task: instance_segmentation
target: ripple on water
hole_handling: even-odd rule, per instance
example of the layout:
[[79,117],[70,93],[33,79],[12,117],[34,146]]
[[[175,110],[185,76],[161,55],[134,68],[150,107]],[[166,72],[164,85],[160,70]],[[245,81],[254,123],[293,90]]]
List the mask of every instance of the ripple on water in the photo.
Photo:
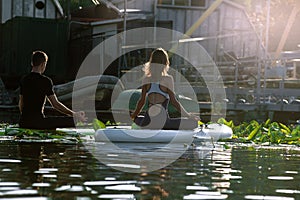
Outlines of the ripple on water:
[[285,171],[286,174],[298,174],[298,172],[296,171]]
[[[7,200],[51,200],[51,198],[45,197],[35,197],[31,196],[33,197],[26,197],[14,198],[10,198]],[[4,200],[6,199],[1,199]]]
[[213,194],[215,193],[209,194],[203,194],[199,193],[201,194],[195,193],[197,194],[192,194],[184,196],[184,199],[187,200],[210,200],[215,199],[213,200],[227,199],[228,197],[228,195],[224,194]]
[[106,186],[105,189],[107,190],[111,190],[126,191],[141,191],[141,188],[136,186],[137,185],[131,184],[125,184],[123,185]]
[[246,194],[245,199],[256,200],[296,200],[292,197],[288,197],[276,196],[272,196],[256,195],[247,195]]
[[136,181],[88,181],[83,183],[85,184],[83,185],[88,186],[99,186],[110,185],[125,184],[134,184],[138,182]]
[[70,174],[69,177],[72,178],[81,178],[83,176],[79,174]]
[[57,178],[57,175],[55,174],[42,174],[42,177],[45,178],[53,178],[53,179]]
[[139,165],[129,164],[117,163],[115,164],[107,164],[107,166],[112,167],[124,168],[139,169],[142,167]]
[[85,187],[80,185],[64,185],[62,186],[61,186],[55,189],[55,191],[60,192],[60,191],[75,192],[80,192],[85,191]]
[[209,187],[203,186],[198,186],[194,185],[196,186],[186,186],[186,190],[209,190]]
[[39,174],[49,174],[55,172],[59,171],[58,170],[57,168],[40,168],[40,169],[34,172],[34,173]]
[[296,190],[286,189],[276,189],[277,194],[278,193],[291,194],[300,194],[300,190]]
[[21,163],[21,160],[13,159],[0,159],[0,163]]
[[49,183],[34,183],[33,182],[32,187],[49,187],[52,185]]
[[285,181],[292,180],[295,178],[288,176],[268,176],[268,179],[271,180],[276,180]]
[[9,168],[5,168],[1,170],[3,171],[1,172],[11,172],[13,170]]
[[132,194],[102,194],[98,196],[98,198],[103,199],[120,199],[127,200],[125,199],[130,200],[134,200],[136,199],[134,195]]
[[4,187],[11,186],[17,186],[21,185],[17,182],[0,182],[0,187],[6,186]]
[[16,196],[31,195],[37,195],[38,193],[38,191],[36,190],[26,189],[22,189],[20,190],[14,190],[3,192],[0,193],[0,197],[3,196]]

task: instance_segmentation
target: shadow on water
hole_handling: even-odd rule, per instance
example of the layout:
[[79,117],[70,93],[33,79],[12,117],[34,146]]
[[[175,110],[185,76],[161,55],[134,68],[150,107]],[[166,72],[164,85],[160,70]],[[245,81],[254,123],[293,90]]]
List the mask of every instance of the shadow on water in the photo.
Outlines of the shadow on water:
[[[92,143],[88,146],[80,144],[35,143],[29,142],[17,143],[11,142],[0,142],[0,198],[43,199],[170,199],[282,199],[300,199],[300,179],[299,170],[300,152],[299,148],[283,147],[265,147],[233,146],[227,149],[221,144],[217,144],[215,149],[205,146],[195,146],[187,149],[185,153],[169,165],[157,170],[148,172],[132,173],[115,169],[115,164],[110,166],[107,163],[119,164],[118,167],[124,169],[136,166],[127,164],[140,157],[139,166],[164,162],[165,157],[154,154],[150,156],[149,152],[161,147],[156,146],[136,145],[120,147],[129,150],[134,154],[124,154],[120,151],[110,152],[103,143]],[[164,148],[165,155],[171,155],[179,149],[175,148]],[[102,155],[107,164],[100,163],[95,152]]]
[[19,111],[17,106],[9,106],[3,107],[4,106],[0,107],[0,123],[5,123],[14,124],[18,123],[19,119]]

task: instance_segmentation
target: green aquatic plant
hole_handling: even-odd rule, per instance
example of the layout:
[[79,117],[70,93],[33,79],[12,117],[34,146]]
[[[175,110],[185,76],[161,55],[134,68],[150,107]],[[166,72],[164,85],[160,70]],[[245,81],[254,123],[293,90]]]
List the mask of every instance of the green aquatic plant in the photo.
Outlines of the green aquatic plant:
[[228,121],[224,118],[220,118],[217,122],[217,123],[226,125],[230,127],[231,128],[235,127],[234,126],[234,124],[232,120]]
[[[82,142],[81,136],[85,136],[72,129],[66,131],[62,130],[43,130],[31,129],[21,128],[15,125],[12,125],[6,124],[0,127],[0,137],[1,135],[0,141],[5,141],[8,139],[15,141],[20,141],[20,140],[29,142],[32,141],[38,141],[42,142],[48,140],[46,141],[53,142],[73,142],[71,143],[78,142]],[[94,119],[92,123],[88,124],[77,124],[77,128],[88,128],[86,129],[93,128],[96,130],[106,128],[106,125],[111,125],[112,123],[108,121],[105,125],[102,121],[101,121],[97,119]]]
[[223,117],[217,121],[232,128],[233,132],[233,136],[232,141],[245,142],[251,142],[263,144],[289,144],[300,145],[300,125],[287,125],[277,122],[273,122],[269,119],[262,123],[260,123],[255,120],[248,122],[244,122],[238,125],[234,125],[232,121],[226,121]]
[[7,127],[8,126],[10,125],[7,123],[0,123],[0,128],[2,129]]
[[27,141],[37,141],[50,140],[54,142],[61,142],[65,141],[80,142],[80,138],[76,131],[74,132],[68,132],[57,130],[46,130],[28,129],[10,126],[0,130],[0,132],[1,136],[5,136],[13,138],[14,141],[16,141],[24,139]]
[[93,126],[93,128],[95,131],[99,129],[105,129],[106,127],[106,125],[101,121],[97,119],[94,119],[92,124]]

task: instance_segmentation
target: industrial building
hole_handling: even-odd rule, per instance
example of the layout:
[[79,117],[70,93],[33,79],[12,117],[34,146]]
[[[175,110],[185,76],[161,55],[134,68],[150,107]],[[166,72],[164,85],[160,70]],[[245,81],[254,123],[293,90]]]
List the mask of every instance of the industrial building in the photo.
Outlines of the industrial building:
[[[244,7],[230,0],[149,0],[145,1],[127,0],[94,0],[91,7],[79,7],[76,11],[65,10],[58,0],[0,0],[0,38],[1,42],[0,51],[0,76],[6,88],[14,90],[18,87],[18,79],[30,70],[30,55],[33,50],[42,49],[48,53],[50,58],[47,73],[58,85],[74,80],[78,69],[88,53],[100,43],[110,37],[124,31],[140,27],[158,27],[170,29],[186,34],[194,41],[202,45],[217,66],[221,74],[226,90],[228,104],[226,109],[231,109],[235,112],[246,110],[270,110],[272,114],[267,111],[267,116],[275,115],[273,111],[299,110],[298,105],[277,105],[273,105],[273,101],[292,101],[291,97],[296,99],[300,94],[298,90],[298,65],[299,53],[294,49],[288,53],[285,44],[289,44],[288,39],[294,29],[293,23],[297,16],[298,10],[293,8],[288,26],[283,30],[281,39],[276,46],[268,44],[267,35],[262,27],[262,21],[253,21],[248,15]],[[202,110],[208,112],[211,108],[210,101],[202,75],[188,62],[173,55],[171,59],[172,66],[186,77],[196,92]],[[127,70],[144,63],[148,58],[147,42],[145,40],[144,49],[128,53],[113,62],[105,73],[119,77]],[[196,66],[203,70],[208,66]],[[178,89],[184,92],[184,87]]]

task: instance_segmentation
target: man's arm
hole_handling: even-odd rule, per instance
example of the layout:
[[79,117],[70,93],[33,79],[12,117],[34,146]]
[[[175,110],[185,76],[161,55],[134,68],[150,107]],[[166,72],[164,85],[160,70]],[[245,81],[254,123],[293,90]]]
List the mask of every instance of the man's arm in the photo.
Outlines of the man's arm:
[[83,111],[75,112],[68,108],[58,100],[55,94],[54,94],[47,97],[53,107],[60,112],[65,114],[69,116],[73,116],[76,120],[83,122],[87,121],[87,117],[85,117],[85,113]]
[[51,95],[47,97],[53,107],[60,112],[69,116],[73,116],[75,112],[71,110],[68,108],[58,100],[56,95],[54,94],[52,95]]

